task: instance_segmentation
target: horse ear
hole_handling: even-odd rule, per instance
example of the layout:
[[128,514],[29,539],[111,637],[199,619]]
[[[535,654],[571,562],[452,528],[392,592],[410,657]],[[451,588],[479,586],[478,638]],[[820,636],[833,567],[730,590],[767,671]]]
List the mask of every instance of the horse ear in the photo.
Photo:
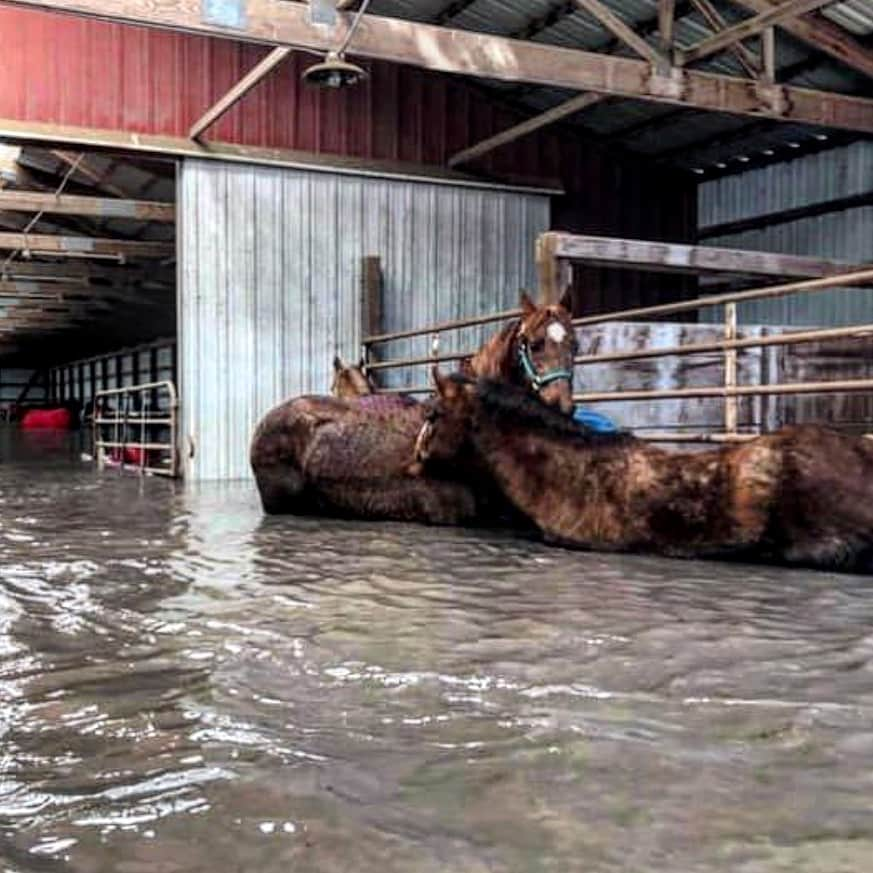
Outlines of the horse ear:
[[334,370],[338,372],[343,369],[343,364],[341,358],[336,354],[333,360],[333,366]]
[[521,296],[521,307],[523,311],[523,316],[527,317],[536,311],[537,307],[526,291],[523,290]]
[[441,374],[439,366],[435,364],[432,368],[431,372],[436,394],[441,397],[445,396],[446,390],[449,384],[449,379]]

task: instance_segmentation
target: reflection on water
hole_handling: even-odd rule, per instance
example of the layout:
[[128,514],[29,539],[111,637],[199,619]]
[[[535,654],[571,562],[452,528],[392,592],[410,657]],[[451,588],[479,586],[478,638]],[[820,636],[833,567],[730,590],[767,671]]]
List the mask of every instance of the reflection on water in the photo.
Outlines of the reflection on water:
[[15,871],[379,871],[800,871],[865,873],[873,868],[873,597],[858,577],[565,552],[499,534],[288,518],[262,519],[254,488],[240,485],[185,490],[169,482],[95,473],[79,462],[76,444],[17,447],[4,437],[0,455],[0,868]]

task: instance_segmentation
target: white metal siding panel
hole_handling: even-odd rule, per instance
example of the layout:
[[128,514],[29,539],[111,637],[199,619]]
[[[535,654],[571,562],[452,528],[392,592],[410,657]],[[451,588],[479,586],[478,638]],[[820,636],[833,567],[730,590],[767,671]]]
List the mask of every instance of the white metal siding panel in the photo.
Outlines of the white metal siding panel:
[[[184,448],[194,444],[186,475],[193,480],[249,478],[248,447],[254,424],[270,407],[291,396],[329,391],[333,354],[357,360],[361,347],[360,276],[362,256],[379,255],[384,271],[383,326],[388,332],[516,306],[519,290],[535,283],[534,240],[549,227],[549,199],[543,194],[483,189],[191,160],[183,164],[178,185],[180,258],[179,311],[180,373]],[[429,349],[429,340],[396,342],[389,349],[391,357]],[[444,350],[478,342],[483,332],[478,328],[461,337],[446,336]],[[424,368],[394,384],[425,383],[428,377]]]
[[[873,191],[873,142],[860,143],[702,184],[699,188],[699,222],[702,227],[738,220]],[[873,207],[863,207],[705,240],[711,245],[832,258],[856,264],[873,263]],[[873,289],[838,289],[833,291],[744,304],[739,307],[740,321],[746,324],[818,325],[832,326],[873,320]],[[718,309],[701,310],[701,321],[718,321],[722,317]]]

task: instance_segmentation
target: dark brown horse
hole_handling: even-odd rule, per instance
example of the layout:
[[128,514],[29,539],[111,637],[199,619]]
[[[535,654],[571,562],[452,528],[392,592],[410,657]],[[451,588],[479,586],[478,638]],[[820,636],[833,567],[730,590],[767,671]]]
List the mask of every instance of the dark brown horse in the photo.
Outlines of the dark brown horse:
[[604,434],[587,431],[526,393],[491,380],[471,381],[436,375],[438,397],[417,440],[417,460],[422,463],[447,462],[471,452],[503,494],[552,541],[590,550],[650,552],[669,556],[747,560],[873,574],[873,446],[867,440],[808,425],[794,427],[738,445],[701,453],[672,453],[625,434]]
[[[475,493],[465,484],[469,474],[453,464],[447,471],[435,463],[423,471],[412,465],[415,441],[425,419],[428,405],[390,394],[344,400],[314,396],[296,398],[272,409],[258,425],[251,444],[250,459],[265,511],[272,513],[316,513],[376,519],[388,519],[454,524],[493,519],[503,511],[495,508],[486,488]],[[522,316],[499,334],[499,342],[490,341],[477,356],[479,371],[506,378],[564,408],[571,397],[572,364],[576,346],[569,314],[560,306],[536,307],[525,295]]]

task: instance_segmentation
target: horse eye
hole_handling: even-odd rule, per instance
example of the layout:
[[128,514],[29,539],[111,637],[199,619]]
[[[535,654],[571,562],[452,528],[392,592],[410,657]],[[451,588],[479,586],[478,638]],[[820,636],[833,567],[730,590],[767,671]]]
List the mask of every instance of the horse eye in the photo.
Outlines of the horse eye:
[[545,344],[545,340],[540,338],[535,340],[531,344],[531,351],[536,353],[544,350]]

